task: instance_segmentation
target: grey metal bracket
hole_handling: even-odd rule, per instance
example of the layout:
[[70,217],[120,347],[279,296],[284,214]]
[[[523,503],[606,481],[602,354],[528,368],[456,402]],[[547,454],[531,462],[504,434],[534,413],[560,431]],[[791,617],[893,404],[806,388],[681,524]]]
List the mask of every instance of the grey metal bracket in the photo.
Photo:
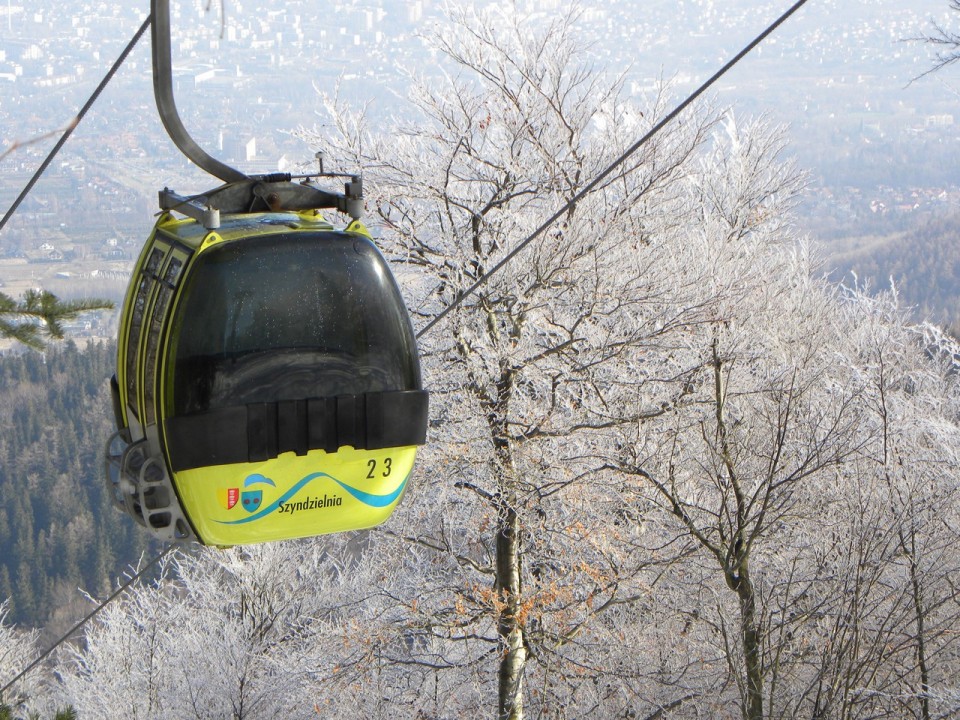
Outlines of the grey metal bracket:
[[175,211],[181,214],[192,218],[203,225],[207,230],[214,230],[220,228],[220,210],[208,204],[206,196],[192,197],[181,196],[168,188],[165,188],[159,192],[159,207],[165,211]]
[[203,194],[192,196],[183,196],[166,187],[159,194],[159,207],[165,211],[174,211],[195,219],[208,229],[217,229],[220,225],[220,213],[234,214],[322,209],[333,209],[344,213],[355,219],[359,219],[363,211],[362,179],[358,176],[347,176],[351,179],[344,184],[344,193],[334,193],[318,188],[313,175],[302,182],[293,182],[290,175],[271,175],[227,184]]
[[197,540],[183,512],[162,459],[152,451],[146,439],[130,444],[120,431],[111,436],[107,443],[105,453],[105,478],[109,497],[115,506],[129,515],[159,540],[169,542],[188,542]]

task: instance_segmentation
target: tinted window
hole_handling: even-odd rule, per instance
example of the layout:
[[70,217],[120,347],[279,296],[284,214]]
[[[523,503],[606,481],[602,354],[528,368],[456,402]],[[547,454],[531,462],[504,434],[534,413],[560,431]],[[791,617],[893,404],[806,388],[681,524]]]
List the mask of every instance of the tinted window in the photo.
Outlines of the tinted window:
[[156,274],[166,251],[166,247],[154,247],[151,252],[141,274],[130,318],[125,369],[126,374],[127,402],[135,414],[139,417],[140,412],[137,393],[139,350],[145,315],[149,297],[155,286]]
[[146,424],[153,424],[155,420],[154,390],[157,385],[155,375],[158,349],[169,303],[172,298],[174,288],[178,280],[183,264],[182,260],[174,257],[170,261],[164,274],[155,303],[150,324],[145,362],[144,407],[144,418]]
[[411,327],[398,290],[386,263],[369,240],[341,233],[324,232],[252,238],[218,245],[199,256],[186,281],[174,325],[176,362],[173,380],[172,413],[176,415],[250,403],[420,388],[419,369]]

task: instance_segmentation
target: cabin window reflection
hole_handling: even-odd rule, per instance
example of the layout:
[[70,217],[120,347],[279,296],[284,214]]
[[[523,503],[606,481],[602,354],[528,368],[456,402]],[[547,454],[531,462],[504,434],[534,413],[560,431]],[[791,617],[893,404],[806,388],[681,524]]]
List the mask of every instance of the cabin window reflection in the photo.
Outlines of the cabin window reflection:
[[338,233],[301,233],[223,243],[200,256],[187,282],[175,322],[179,332],[174,373],[173,414],[182,414],[245,404],[394,390],[419,389],[419,370],[413,339],[403,302],[381,256],[369,243]]

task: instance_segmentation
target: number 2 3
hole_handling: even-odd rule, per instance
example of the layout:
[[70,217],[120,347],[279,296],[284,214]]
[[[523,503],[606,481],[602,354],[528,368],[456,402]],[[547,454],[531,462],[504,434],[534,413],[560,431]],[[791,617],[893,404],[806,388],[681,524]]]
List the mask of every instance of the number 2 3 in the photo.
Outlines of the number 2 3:
[[[366,478],[369,479],[375,479],[375,474],[377,467],[377,460],[371,459],[367,461],[368,472]],[[391,474],[392,468],[392,458],[388,457],[383,460],[384,469],[381,474],[382,477],[387,477]]]

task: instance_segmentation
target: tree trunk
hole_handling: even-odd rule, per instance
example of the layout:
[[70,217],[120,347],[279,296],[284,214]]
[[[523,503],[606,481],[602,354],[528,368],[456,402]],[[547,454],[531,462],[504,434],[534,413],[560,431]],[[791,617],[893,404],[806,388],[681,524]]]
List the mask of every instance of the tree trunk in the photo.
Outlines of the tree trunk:
[[523,720],[523,680],[527,654],[523,627],[518,620],[521,601],[520,570],[520,542],[519,521],[512,502],[513,497],[503,498],[498,518],[498,528],[496,548],[497,584],[499,599],[503,604],[499,612],[498,626],[501,648],[501,658],[499,670],[498,717],[502,720]]
[[763,673],[761,657],[761,632],[757,624],[755,591],[746,569],[742,566],[736,589],[740,601],[741,619],[741,637],[745,663],[746,678],[745,719],[750,720],[763,720]]
[[921,684],[920,697],[921,720],[930,720],[929,685],[929,674],[925,639],[925,615],[923,605],[923,595],[915,553],[916,548],[911,536],[911,546],[909,550],[901,530],[901,547],[908,553],[913,606],[916,619],[917,634],[916,653]]
[[[522,567],[522,553],[520,520],[517,510],[517,474],[512,454],[507,418],[515,380],[515,370],[503,360],[495,400],[487,417],[499,463],[496,500],[497,512],[496,543],[496,573],[495,584],[500,660],[498,675],[498,720],[523,720],[523,682],[527,657],[527,645],[520,616],[522,601],[521,571]],[[500,332],[496,316],[492,312],[488,316],[488,331],[492,339],[497,340]]]
[[728,587],[737,593],[740,606],[740,626],[746,681],[744,704],[744,719],[749,720],[763,720],[763,698],[762,635],[756,616],[756,594],[749,573],[750,550],[745,540],[745,529],[748,503],[742,488],[730,450],[724,413],[726,394],[722,372],[722,362],[715,337],[712,346],[714,376],[715,408],[720,453],[736,503],[736,523],[731,541],[732,545],[725,554],[718,547],[714,551],[721,563]]

